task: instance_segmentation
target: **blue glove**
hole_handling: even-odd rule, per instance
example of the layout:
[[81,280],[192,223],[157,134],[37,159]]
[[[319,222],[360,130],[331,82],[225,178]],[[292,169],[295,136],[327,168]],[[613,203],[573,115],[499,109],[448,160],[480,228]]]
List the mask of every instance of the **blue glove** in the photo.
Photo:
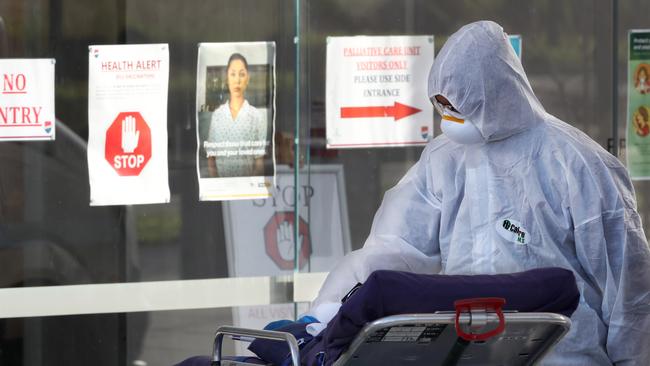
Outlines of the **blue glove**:
[[307,324],[320,322],[317,319],[311,316],[304,316],[295,321],[296,322],[293,321],[284,319],[271,322],[262,329],[267,330],[275,330],[293,323],[305,323]]
[[266,330],[275,330],[277,329],[293,323],[293,321],[284,319],[281,320],[273,321],[266,325],[263,329]]
[[319,320],[312,316],[309,316],[307,315],[302,317],[297,320],[298,323],[304,323],[308,324],[315,323],[319,323]]

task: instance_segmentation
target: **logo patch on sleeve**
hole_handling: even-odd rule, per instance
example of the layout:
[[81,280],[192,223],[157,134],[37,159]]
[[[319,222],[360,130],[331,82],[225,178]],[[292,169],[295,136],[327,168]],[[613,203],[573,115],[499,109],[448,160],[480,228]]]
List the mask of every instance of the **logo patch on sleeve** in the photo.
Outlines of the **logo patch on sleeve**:
[[514,220],[508,219],[505,219],[497,221],[496,226],[496,230],[502,238],[508,241],[521,245],[526,245],[529,238],[528,232],[525,229],[520,222]]

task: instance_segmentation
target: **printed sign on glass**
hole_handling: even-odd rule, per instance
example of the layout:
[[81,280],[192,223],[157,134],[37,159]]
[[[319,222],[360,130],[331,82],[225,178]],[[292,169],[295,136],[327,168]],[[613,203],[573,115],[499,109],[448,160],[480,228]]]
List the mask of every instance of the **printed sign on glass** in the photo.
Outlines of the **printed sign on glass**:
[[629,32],[628,90],[626,152],[629,174],[632,179],[650,179],[650,30],[638,30]]
[[200,43],[198,53],[196,105],[197,115],[197,170],[200,200],[221,200],[269,198],[275,172],[273,137],[275,112],[275,42],[251,42],[247,43]]
[[433,136],[433,108],[427,97],[427,78],[434,56],[434,43],[433,36],[355,36],[351,37],[328,37],[327,42],[326,119],[327,148],[358,148],[421,145],[426,144]]
[[300,217],[298,221],[298,263],[300,271],[326,271],[350,249],[350,243],[342,165],[311,165],[309,171],[301,171],[300,175],[308,178],[296,188],[294,184],[294,171],[287,166],[279,165],[276,185],[271,198],[231,202],[224,204],[224,222],[229,263],[230,276],[261,276],[293,273],[294,267],[295,247],[294,243],[295,227],[295,198],[297,194]]
[[55,112],[54,91],[55,59],[0,59],[0,80],[1,84],[0,97],[0,141],[55,140]]
[[89,129],[88,160],[91,195],[91,205],[143,204],[169,202],[170,194],[168,183],[167,144],[167,100],[169,69],[169,53],[167,44],[145,45],[114,45],[89,47]]

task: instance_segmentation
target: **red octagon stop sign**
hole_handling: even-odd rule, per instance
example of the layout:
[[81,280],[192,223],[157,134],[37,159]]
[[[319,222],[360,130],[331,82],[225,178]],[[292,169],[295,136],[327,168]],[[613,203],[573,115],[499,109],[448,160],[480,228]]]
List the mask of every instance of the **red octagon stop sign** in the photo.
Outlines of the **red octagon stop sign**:
[[[293,228],[295,214],[289,210],[284,212],[277,212],[269,219],[264,228],[264,233],[265,249],[266,253],[280,269],[289,270],[294,268],[293,253],[293,234],[292,230],[284,234],[290,234],[289,237],[282,237],[279,232],[282,226],[286,224],[285,228]],[[301,268],[305,266],[311,254],[311,248],[309,226],[301,216],[299,222],[299,240],[301,245],[299,249],[300,256],[299,261],[299,267]],[[290,245],[290,255],[286,250],[285,244]],[[279,238],[283,241],[283,248],[280,248]]]
[[151,158],[151,130],[139,112],[120,112],[106,131],[105,158],[120,176],[138,176]]

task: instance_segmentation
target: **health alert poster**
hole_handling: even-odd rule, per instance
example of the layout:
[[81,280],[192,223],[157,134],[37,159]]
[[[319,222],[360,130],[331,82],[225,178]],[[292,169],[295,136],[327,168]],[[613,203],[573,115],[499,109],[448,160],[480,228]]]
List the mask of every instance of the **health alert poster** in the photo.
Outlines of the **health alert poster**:
[[55,59],[0,59],[0,80],[2,87],[0,94],[0,141],[55,140],[55,96],[54,92]]
[[626,131],[627,163],[629,172],[632,179],[650,179],[650,30],[636,30],[629,32],[628,90],[627,126]]
[[270,197],[275,173],[274,148],[275,88],[275,42],[242,42],[238,43],[199,43],[198,51],[196,105],[197,141],[197,170],[200,200],[232,200],[265,198]]
[[91,193],[90,202],[91,206],[102,205],[143,204],[169,202],[170,196],[168,181],[167,146],[167,109],[169,66],[169,52],[167,44],[150,44],[146,45],[110,45],[89,47],[89,121],[88,162]]
[[428,74],[434,58],[434,36],[353,36],[351,37],[328,37],[327,42],[326,113],[326,128],[327,148],[337,149],[421,145],[426,144],[433,136],[433,107],[427,97],[427,82]]

